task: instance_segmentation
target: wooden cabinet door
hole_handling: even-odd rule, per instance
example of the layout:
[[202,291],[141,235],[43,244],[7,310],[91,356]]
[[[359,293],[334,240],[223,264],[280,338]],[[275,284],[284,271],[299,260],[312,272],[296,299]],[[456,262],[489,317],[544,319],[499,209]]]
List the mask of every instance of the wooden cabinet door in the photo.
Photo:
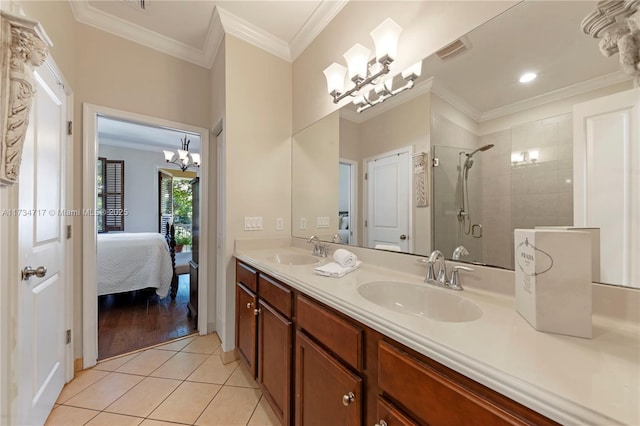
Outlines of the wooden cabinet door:
[[265,396],[283,425],[290,425],[291,403],[291,385],[292,335],[293,323],[280,314],[266,302],[260,300],[258,343],[258,380]]
[[301,332],[296,331],[296,363],[295,380],[296,384],[295,425],[300,426],[323,426],[327,425],[338,426],[344,425],[357,426],[362,425],[362,409],[363,405],[362,378],[352,373],[338,361],[313,342]]
[[254,379],[256,378],[257,350],[256,352],[257,342],[257,297],[252,291],[240,284],[236,284],[236,346],[241,358],[249,369]]

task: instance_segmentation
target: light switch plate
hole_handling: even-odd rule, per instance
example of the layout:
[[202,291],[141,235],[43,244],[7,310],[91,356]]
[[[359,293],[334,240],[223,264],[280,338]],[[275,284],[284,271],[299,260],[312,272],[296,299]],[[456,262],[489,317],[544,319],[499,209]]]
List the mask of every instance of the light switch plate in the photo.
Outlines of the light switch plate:
[[319,228],[327,228],[329,227],[330,219],[329,217],[317,217],[317,223],[316,227]]
[[276,221],[276,230],[278,231],[282,231],[284,228],[284,219],[282,218],[277,218]]
[[303,230],[306,229],[307,229],[307,218],[305,217],[301,217],[299,223],[299,229]]

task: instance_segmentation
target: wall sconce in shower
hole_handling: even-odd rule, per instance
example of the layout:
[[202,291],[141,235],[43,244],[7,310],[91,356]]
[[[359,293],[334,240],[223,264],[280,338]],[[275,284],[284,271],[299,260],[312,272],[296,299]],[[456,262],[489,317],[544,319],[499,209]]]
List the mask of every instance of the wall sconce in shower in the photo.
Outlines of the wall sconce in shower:
[[518,153],[512,152],[511,157],[511,161],[512,165],[516,166],[517,165],[534,164],[538,161],[539,155],[539,150],[529,150],[527,151],[523,151]]
[[[333,102],[336,103],[348,96],[354,96],[362,89],[370,85],[377,84],[379,78],[390,72],[390,64],[396,59],[398,40],[402,27],[388,17],[370,33],[375,43],[375,58],[369,59],[371,51],[361,44],[357,43],[343,55],[347,63],[348,69],[339,63],[333,63],[324,70],[329,94],[333,97]],[[355,84],[352,88],[345,91],[345,76],[348,72],[349,79]]]

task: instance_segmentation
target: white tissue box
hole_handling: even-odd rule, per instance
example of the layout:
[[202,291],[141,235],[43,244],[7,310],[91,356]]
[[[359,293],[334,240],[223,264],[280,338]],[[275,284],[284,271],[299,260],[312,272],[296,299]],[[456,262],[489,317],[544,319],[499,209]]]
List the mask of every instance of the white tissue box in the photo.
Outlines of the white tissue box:
[[591,234],[587,232],[539,229],[516,229],[514,233],[516,292],[516,308],[520,315],[525,319],[537,330],[587,338],[592,337],[591,252]]

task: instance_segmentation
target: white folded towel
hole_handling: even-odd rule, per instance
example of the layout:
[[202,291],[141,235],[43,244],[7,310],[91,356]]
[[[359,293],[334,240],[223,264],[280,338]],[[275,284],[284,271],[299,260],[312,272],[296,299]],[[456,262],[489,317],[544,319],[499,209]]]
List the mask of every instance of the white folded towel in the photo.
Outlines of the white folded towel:
[[334,253],[333,258],[335,262],[341,266],[346,268],[354,266],[357,262],[357,257],[354,253],[344,249],[337,249]]
[[314,268],[314,272],[319,275],[337,278],[340,278],[358,268],[362,263],[361,261],[356,261],[355,265],[351,267],[343,267],[335,262],[331,262],[321,266]]

